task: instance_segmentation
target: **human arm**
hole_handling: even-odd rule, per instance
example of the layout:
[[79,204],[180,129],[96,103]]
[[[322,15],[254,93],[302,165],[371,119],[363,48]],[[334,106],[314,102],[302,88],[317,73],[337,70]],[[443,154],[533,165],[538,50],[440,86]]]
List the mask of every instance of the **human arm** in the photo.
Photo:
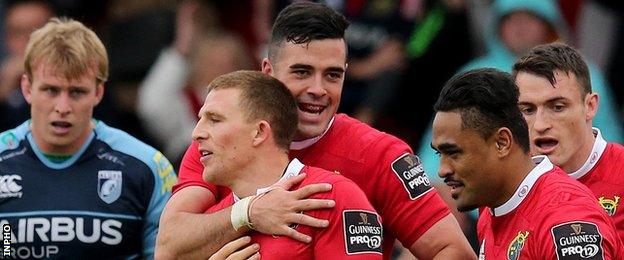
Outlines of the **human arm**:
[[622,259],[622,244],[619,238],[615,227],[607,215],[596,205],[590,205],[570,202],[551,206],[550,209],[544,210],[540,223],[537,224],[536,233],[533,239],[538,246],[531,253],[534,258],[545,259],[549,258],[554,259]]
[[385,188],[379,190],[392,190],[397,191],[392,193],[381,193],[374,196],[380,201],[374,203],[382,216],[385,226],[409,249],[411,253],[420,259],[476,259],[476,256],[462,232],[455,218],[450,214],[449,210],[437,192],[432,186],[424,171],[422,164],[419,158],[411,154],[411,150],[403,142],[391,139],[379,143],[373,150],[385,152],[377,157],[382,159],[372,171],[378,172],[376,176],[382,176],[376,184]]
[[314,234],[314,259],[382,259],[382,243],[383,235],[382,220],[375,211],[364,193],[355,183],[340,176],[331,176],[334,178],[339,178],[343,180],[333,181],[334,188],[331,192],[321,195],[324,198],[330,198],[336,200],[336,205],[333,210],[315,211],[309,213],[315,216],[328,219],[330,223],[326,229],[316,231]]
[[[197,256],[206,257],[217,251],[224,244],[243,234],[246,228],[241,231],[234,231],[230,219],[230,207],[208,214],[203,213],[223,197],[216,186],[205,183],[201,178],[203,167],[199,161],[199,153],[197,149],[197,144],[193,142],[184,157],[180,170],[179,182],[174,188],[175,193],[167,204],[161,220],[161,229],[157,243],[157,257],[166,259],[184,256]],[[311,194],[328,190],[327,185],[322,184],[310,186],[292,192],[285,190],[304,179],[306,174],[289,179],[282,185],[282,189],[275,189],[256,201],[250,211],[250,219],[258,231],[269,234],[280,234],[302,239],[303,234],[292,232],[288,225],[292,223],[298,223],[318,227],[322,227],[326,225],[325,221],[302,218],[298,212],[309,209],[331,207],[331,203],[326,201],[302,200]]]
[[469,244],[461,230],[457,221],[453,215],[448,215],[438,221],[415,242],[409,248],[410,252],[420,259],[476,259],[476,255],[472,250]]
[[163,156],[160,152],[156,151],[149,163],[150,168],[153,179],[153,187],[150,199],[144,218],[142,241],[143,252],[142,253],[144,258],[149,259],[153,258],[157,236],[159,229],[159,220],[163,212],[166,202],[170,198],[172,186],[177,180],[175,171],[167,158]]

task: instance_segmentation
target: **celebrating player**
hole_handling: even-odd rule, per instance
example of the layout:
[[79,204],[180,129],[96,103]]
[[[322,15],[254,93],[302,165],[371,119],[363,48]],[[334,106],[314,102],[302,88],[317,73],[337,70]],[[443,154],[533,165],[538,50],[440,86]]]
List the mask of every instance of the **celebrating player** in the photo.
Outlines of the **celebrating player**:
[[[297,128],[297,111],[295,99],[286,87],[278,80],[260,72],[239,71],[218,77],[208,86],[208,94],[199,115],[200,119],[193,133],[193,137],[198,144],[204,169],[203,178],[208,182],[228,187],[233,192],[208,211],[213,212],[229,206],[250,203],[270,190],[266,188],[283,179],[288,179],[303,173],[308,175],[298,187],[304,187],[311,183],[329,183],[334,187],[330,192],[315,194],[312,198],[328,198],[336,201],[336,206],[330,210],[316,210],[305,213],[312,216],[329,220],[329,227],[319,230],[303,225],[293,228],[313,238],[314,243],[304,243],[285,237],[275,237],[257,232],[251,233],[252,241],[260,245],[259,253],[262,257],[270,259],[337,259],[354,257],[368,259],[381,259],[382,226],[378,216],[364,194],[356,184],[341,175],[318,168],[305,166],[296,158],[289,161],[288,156],[289,146]],[[239,216],[246,217],[247,207],[233,207],[232,218]]]
[[481,247],[479,254],[481,259],[618,259],[623,258],[622,245],[611,220],[595,201],[592,193],[582,184],[568,177],[565,172],[552,164],[546,156],[530,157],[527,125],[517,105],[519,92],[509,74],[492,69],[479,69],[455,76],[445,85],[434,108],[436,113],[433,125],[432,147],[441,154],[439,175],[451,189],[451,194],[459,209],[464,211],[482,207],[478,223],[478,234]]
[[[468,259],[476,257],[471,250],[456,221],[429,182],[418,159],[403,141],[368,126],[343,114],[336,114],[339,103],[346,67],[346,51],[344,32],[348,24],[344,17],[326,6],[307,2],[291,4],[280,13],[273,28],[268,58],[263,61],[262,71],[284,82],[297,101],[298,125],[294,141],[290,146],[290,158],[298,158],[305,164],[337,172],[355,182],[364,192],[383,220],[384,240],[383,249],[384,257],[389,259],[394,239],[398,238],[418,258]],[[230,222],[231,211],[230,207],[210,214],[200,214],[227,195],[226,190],[202,181],[201,174],[203,170],[197,143],[193,143],[189,148],[182,163],[179,182],[174,189],[174,193],[163,214],[157,252],[162,257],[183,256],[203,256],[214,252],[226,243],[245,233],[245,227],[235,232]],[[256,201],[249,209],[249,220],[255,229],[266,234],[285,235],[308,243],[312,239],[289,226],[294,223],[315,227],[327,226],[327,220],[314,218],[298,212],[332,206],[326,201],[298,200],[307,196],[310,191],[275,189]],[[321,186],[312,186],[317,190],[324,191]]]
[[597,93],[592,93],[588,68],[581,56],[576,50],[562,43],[554,43],[536,47],[528,54],[518,60],[513,67],[513,73],[520,92],[519,105],[529,127],[531,153],[547,155],[551,161],[567,172],[570,176],[584,184],[594,193],[600,204],[614,220],[620,237],[624,240],[624,213],[617,207],[624,193],[624,146],[614,143],[609,143],[603,138],[599,129],[592,127],[592,120],[596,114],[599,104],[599,97]]
[[0,134],[0,223],[11,228],[11,258],[128,258],[152,258],[160,215],[176,178],[172,167],[161,153],[125,133],[92,118],[93,109],[102,98],[108,73],[108,58],[104,46],[95,33],[77,21],[54,18],[31,35],[25,53],[25,74],[21,79],[21,89],[31,108],[31,118],[16,128]]

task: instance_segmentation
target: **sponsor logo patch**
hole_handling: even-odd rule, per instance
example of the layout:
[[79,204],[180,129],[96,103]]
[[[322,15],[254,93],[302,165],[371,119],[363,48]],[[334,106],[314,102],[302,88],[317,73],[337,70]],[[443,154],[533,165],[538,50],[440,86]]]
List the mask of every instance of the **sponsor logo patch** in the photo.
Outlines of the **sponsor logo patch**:
[[367,253],[375,253],[382,254],[382,244],[383,230],[377,214],[373,212],[358,210],[344,210],[343,213],[344,235],[347,255]]
[[576,221],[561,224],[556,226],[551,229],[556,249],[558,259],[604,259],[602,245],[602,237],[598,229],[596,224]]
[[98,185],[97,189],[100,199],[108,204],[110,204],[117,200],[120,197],[122,188],[122,172],[120,171],[102,170],[98,172]]
[[615,215],[619,201],[620,197],[618,196],[614,196],[614,199],[606,199],[603,197],[599,197],[599,203],[605,210],[608,214],[610,216],[611,216]]
[[410,197],[413,200],[419,197],[419,196],[432,189],[431,184],[418,157],[414,155],[410,154],[404,154],[392,163],[391,168],[402,182]]
[[22,177],[19,175],[13,174],[11,175],[0,175],[0,199],[7,198],[21,198],[23,194],[21,185]]
[[508,247],[507,256],[509,260],[515,260],[519,259],[520,254],[522,250],[526,240],[529,235],[528,231],[523,232],[519,231],[517,235],[512,241]]

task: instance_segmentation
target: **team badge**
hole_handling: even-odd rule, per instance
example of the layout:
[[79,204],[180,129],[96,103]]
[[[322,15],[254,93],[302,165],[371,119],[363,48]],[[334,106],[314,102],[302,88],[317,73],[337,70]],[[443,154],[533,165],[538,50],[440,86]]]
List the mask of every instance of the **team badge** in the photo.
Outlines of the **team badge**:
[[519,259],[520,253],[523,248],[529,233],[528,231],[523,232],[519,231],[516,237],[513,239],[508,248],[507,256],[509,260],[515,260]]
[[97,188],[99,197],[108,204],[110,204],[117,200],[120,197],[122,188],[122,172],[120,171],[102,170],[98,172],[98,186]]
[[610,216],[616,215],[615,214],[619,201],[620,197],[618,196],[614,196],[614,199],[606,199],[603,197],[601,197],[598,199],[600,204],[605,210],[608,214]]
[[574,222],[569,222],[558,225],[552,228],[551,231],[555,245],[558,259],[604,259],[602,244],[602,236],[600,233],[596,224],[589,222],[583,222],[578,221]]
[[346,253],[349,255],[365,253],[382,253],[382,245],[383,229],[376,213],[362,210],[344,210],[343,213],[344,234],[346,249]]
[[391,167],[394,172],[402,182],[409,195],[410,199],[414,200],[423,194],[432,189],[431,184],[418,157],[407,153],[396,159],[392,164]]

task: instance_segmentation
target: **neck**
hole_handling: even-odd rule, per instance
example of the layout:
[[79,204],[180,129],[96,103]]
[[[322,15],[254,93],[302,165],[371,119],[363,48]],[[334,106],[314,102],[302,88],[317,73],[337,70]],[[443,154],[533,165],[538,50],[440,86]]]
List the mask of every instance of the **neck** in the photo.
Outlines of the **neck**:
[[240,174],[235,175],[240,176],[230,187],[235,195],[241,198],[253,195],[255,195],[258,189],[270,186],[278,182],[289,163],[288,154],[283,150],[275,148],[275,150],[261,152],[249,163],[244,167],[240,169]]
[[518,188],[526,177],[535,166],[535,165],[530,156],[522,151],[518,148],[514,155],[507,164],[499,168],[501,173],[499,183],[501,183],[498,196],[493,196],[494,201],[488,206],[494,208],[500,206],[509,200],[515,193]]
[[592,151],[596,138],[593,131],[591,127],[589,127],[587,132],[585,132],[579,139],[573,140],[582,143],[581,147],[570,157],[568,161],[561,163],[560,167],[567,173],[572,173],[580,169],[590,155]]

